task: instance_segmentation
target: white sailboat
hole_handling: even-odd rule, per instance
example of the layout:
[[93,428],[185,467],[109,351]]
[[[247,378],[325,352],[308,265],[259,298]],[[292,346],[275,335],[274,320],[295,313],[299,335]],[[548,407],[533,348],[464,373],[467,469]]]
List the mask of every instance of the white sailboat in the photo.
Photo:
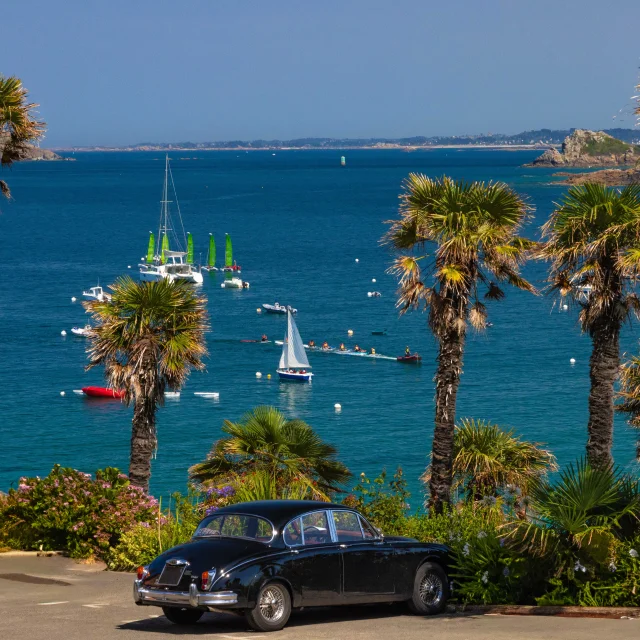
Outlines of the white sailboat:
[[294,321],[292,313],[288,310],[287,315],[287,330],[284,338],[281,358],[277,372],[281,380],[289,380],[311,382],[313,374],[309,370],[311,369],[300,334]]
[[176,229],[172,229],[172,221],[169,209],[168,190],[169,179],[171,180],[181,232],[184,242],[184,246],[190,246],[185,236],[184,229],[169,163],[169,158],[167,153],[165,165],[165,175],[158,237],[154,248],[150,245],[146,263],[139,264],[140,272],[139,276],[141,281],[155,282],[167,279],[171,281],[182,280],[198,284],[204,283],[202,273],[189,263],[189,251],[171,251],[169,247],[169,233],[180,250],[180,241]]

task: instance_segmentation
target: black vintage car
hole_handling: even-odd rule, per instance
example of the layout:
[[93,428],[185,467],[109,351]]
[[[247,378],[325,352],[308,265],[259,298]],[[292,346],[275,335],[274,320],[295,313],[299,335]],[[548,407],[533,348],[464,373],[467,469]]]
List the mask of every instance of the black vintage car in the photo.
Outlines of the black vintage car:
[[147,566],[139,568],[134,587],[134,599],[137,604],[160,606],[169,620],[177,624],[195,624],[206,611],[228,609],[244,614],[252,628],[262,631],[279,630],[286,624],[293,607],[406,601],[414,613],[423,615],[436,614],[444,610],[448,596],[448,549],[443,545],[421,543],[409,538],[385,537],[360,514],[341,505],[320,502],[283,500],[242,503],[222,508],[202,520],[191,541],[168,550]]

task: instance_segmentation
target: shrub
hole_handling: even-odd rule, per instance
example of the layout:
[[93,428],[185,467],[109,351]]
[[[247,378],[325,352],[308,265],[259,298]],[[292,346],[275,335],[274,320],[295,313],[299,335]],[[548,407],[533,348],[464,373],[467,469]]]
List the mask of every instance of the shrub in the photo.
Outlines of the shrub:
[[143,493],[140,488],[130,485],[129,480],[116,469],[111,467],[97,471],[94,480],[90,474],[56,465],[46,478],[21,478],[18,490],[12,489],[0,501],[0,545],[23,549],[63,550],[73,557],[82,558],[94,555],[100,556],[118,543],[122,534],[137,523],[155,523],[157,514],[157,500]]

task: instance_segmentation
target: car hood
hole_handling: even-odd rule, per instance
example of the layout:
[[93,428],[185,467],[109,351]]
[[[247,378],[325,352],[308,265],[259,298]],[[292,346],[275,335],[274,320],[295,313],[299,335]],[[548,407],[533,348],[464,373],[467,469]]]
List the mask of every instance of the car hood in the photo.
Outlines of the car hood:
[[191,573],[195,575],[215,567],[218,571],[227,570],[240,562],[262,556],[271,552],[272,548],[268,545],[260,542],[238,538],[212,537],[193,539],[187,543],[171,548],[156,558],[149,566],[151,576],[161,572],[166,562],[173,558],[179,558],[187,561],[191,568]]

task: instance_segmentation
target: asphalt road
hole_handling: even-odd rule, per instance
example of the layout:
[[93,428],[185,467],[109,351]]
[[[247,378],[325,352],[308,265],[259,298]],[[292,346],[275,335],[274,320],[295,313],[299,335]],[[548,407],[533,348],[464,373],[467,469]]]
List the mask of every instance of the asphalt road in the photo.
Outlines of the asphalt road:
[[135,606],[132,599],[132,574],[105,572],[100,565],[78,564],[62,557],[7,556],[0,553],[0,639],[5,640],[85,640],[89,639],[148,640],[166,639],[176,635],[186,639],[207,636],[218,639],[323,640],[347,639],[352,640],[424,640],[431,637],[441,640],[601,640],[608,638],[619,640],[638,640],[640,636],[640,620],[617,620],[485,615],[445,615],[433,618],[424,618],[407,615],[401,607],[343,607],[295,612],[284,631],[268,634],[250,631],[242,617],[228,614],[206,614],[199,623],[188,627],[177,627],[165,619],[160,608]]

